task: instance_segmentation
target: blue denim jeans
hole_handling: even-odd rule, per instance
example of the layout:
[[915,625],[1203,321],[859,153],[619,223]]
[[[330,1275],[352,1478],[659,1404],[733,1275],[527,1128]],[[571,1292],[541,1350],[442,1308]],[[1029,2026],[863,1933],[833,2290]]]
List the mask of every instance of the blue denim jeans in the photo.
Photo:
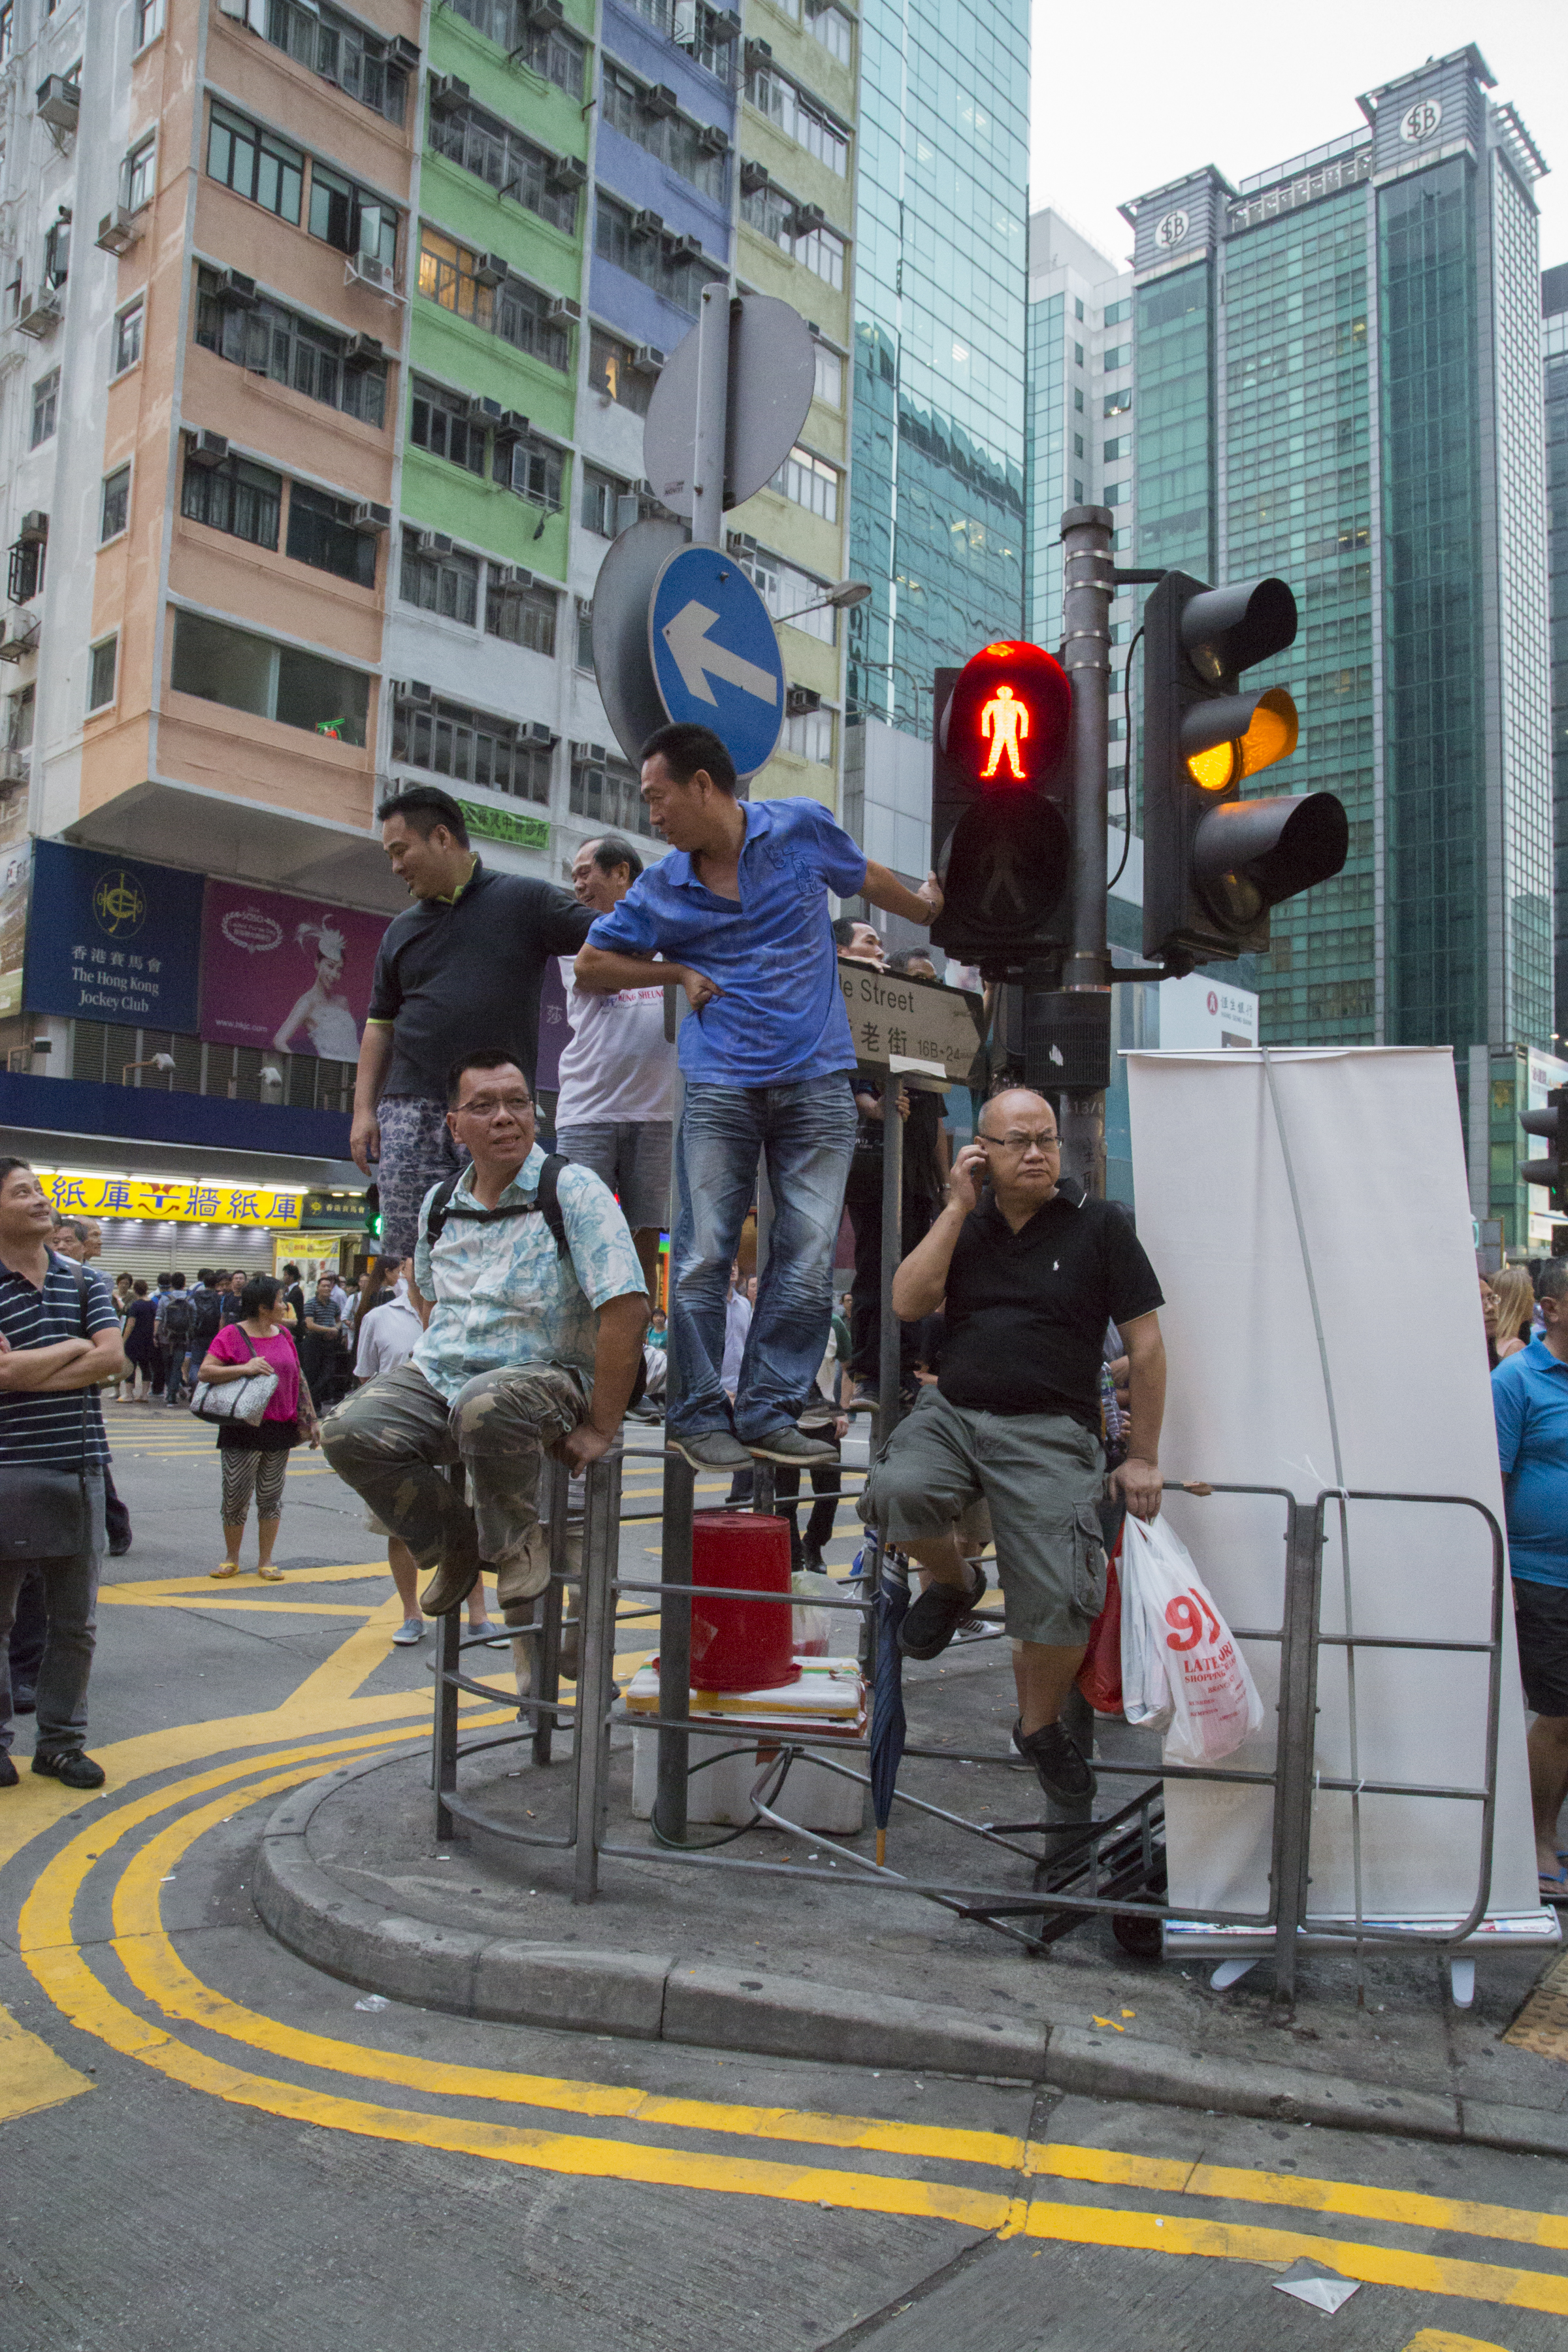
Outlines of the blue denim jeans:
[[731,1407],[721,1381],[730,1273],[754,1192],[759,1157],[763,1156],[774,1209],[768,1254],[741,1367],[732,1418],[735,1433],[745,1443],[774,1433],[805,1409],[826,1349],[832,1312],[832,1271],[857,1118],[847,1072],[769,1087],[734,1088],[702,1083],[688,1084],[675,1154],[676,1221],[672,1239],[668,1336],[679,1399],[668,1416],[669,1428],[689,1436],[731,1426]]

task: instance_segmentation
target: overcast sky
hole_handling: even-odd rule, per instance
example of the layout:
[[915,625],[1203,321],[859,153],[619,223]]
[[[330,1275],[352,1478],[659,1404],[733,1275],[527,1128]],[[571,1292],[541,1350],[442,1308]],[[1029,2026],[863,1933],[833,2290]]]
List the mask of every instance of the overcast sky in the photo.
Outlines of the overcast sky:
[[1288,9],[1259,0],[1130,0],[1113,11],[1037,0],[1033,20],[1033,120],[1030,205],[1055,205],[1120,265],[1131,249],[1131,233],[1115,210],[1119,203],[1211,162],[1233,182],[1359,125],[1358,94],[1413,70],[1427,58],[1475,42],[1497,79],[1494,99],[1512,101],[1552,171],[1535,188],[1542,212],[1542,266],[1568,261],[1568,0],[1316,0]]

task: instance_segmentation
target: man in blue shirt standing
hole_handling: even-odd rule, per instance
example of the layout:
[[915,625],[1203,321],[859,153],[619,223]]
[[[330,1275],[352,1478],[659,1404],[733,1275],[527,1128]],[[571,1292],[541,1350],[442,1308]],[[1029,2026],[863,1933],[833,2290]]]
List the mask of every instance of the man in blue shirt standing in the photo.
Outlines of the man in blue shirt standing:
[[1568,1906],[1568,1877],[1559,1858],[1556,1823],[1568,1792],[1568,1258],[1553,1257],[1542,1268],[1538,1290],[1544,1333],[1498,1365],[1491,1377],[1512,1577],[1519,1656],[1526,1704],[1536,1715],[1527,1740],[1542,1897]]
[[[734,1468],[752,1455],[795,1466],[833,1457],[834,1449],[794,1426],[810,1397],[830,1330],[832,1265],[857,1122],[849,1082],[856,1060],[837,972],[826,895],[858,897],[923,928],[943,904],[934,875],[916,892],[866,856],[814,799],[739,800],[735,767],[719,736],[700,726],[676,723],[658,730],[644,747],[641,790],[654,825],[672,852],[638,878],[616,909],[596,919],[574,967],[578,987],[591,992],[651,986],[681,986],[694,1016],[681,1024],[679,1058],[687,1087],[676,1151],[669,1341],[679,1395],[668,1421],[669,1440],[696,1468]],[[774,1212],[768,1255],[731,1411],[721,1382],[729,1274],[754,1191],[759,1153],[764,1155]]]

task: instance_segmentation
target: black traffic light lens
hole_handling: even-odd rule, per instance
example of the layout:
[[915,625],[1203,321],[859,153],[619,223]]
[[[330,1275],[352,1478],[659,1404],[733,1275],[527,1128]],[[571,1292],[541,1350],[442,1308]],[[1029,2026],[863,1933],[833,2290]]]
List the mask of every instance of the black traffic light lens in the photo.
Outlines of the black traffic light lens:
[[1231,802],[1209,812],[1199,825],[1193,847],[1192,872],[1206,903],[1223,922],[1237,928],[1248,926],[1273,907],[1341,871],[1349,851],[1349,826],[1343,805],[1332,793],[1321,793],[1289,799]]
[[1205,683],[1215,684],[1289,647],[1297,635],[1297,607],[1293,593],[1284,581],[1271,577],[1205,591],[1187,601],[1181,615],[1181,640],[1188,659]]
[[1047,919],[1062,895],[1071,857],[1068,828],[1056,803],[1027,792],[990,794],[963,814],[945,846],[942,866],[946,897],[943,922],[960,932],[978,954],[990,947],[1005,948]]

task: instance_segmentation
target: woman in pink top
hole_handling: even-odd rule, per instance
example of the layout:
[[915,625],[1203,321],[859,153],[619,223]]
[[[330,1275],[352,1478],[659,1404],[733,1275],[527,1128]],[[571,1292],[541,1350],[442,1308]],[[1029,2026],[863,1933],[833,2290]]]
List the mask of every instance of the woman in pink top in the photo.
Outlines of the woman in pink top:
[[283,1573],[272,1564],[289,1451],[304,1437],[314,1448],[321,1433],[313,1403],[287,1322],[288,1306],[281,1284],[274,1277],[254,1277],[243,1287],[240,1319],[223,1328],[210,1342],[199,1373],[200,1381],[219,1383],[274,1371],[279,1381],[259,1425],[228,1420],[218,1424],[217,1440],[222,1469],[222,1516],[226,1557],[211,1573],[216,1579],[233,1578],[238,1571],[238,1556],[252,1494],[256,1499],[259,1548],[258,1574],[265,1580],[280,1580]]

